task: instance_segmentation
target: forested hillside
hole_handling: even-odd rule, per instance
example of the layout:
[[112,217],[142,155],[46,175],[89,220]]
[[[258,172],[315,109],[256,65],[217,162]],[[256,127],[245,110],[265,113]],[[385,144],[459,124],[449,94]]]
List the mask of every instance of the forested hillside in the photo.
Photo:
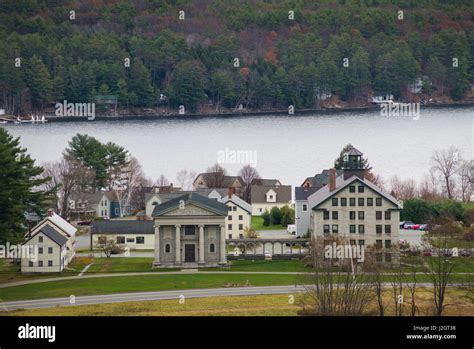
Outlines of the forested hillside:
[[161,93],[168,97],[160,103],[173,109],[184,104],[188,110],[232,108],[239,104],[253,109],[270,108],[286,109],[290,104],[298,108],[313,108],[318,106],[317,94],[331,94],[338,100],[354,105],[367,103],[368,95],[392,93],[397,98],[411,99],[406,85],[423,76],[423,93],[447,100],[462,100],[470,90],[474,75],[474,2],[470,0],[321,0],[270,1],[254,0],[74,0],[1,0],[0,5],[0,106],[15,114],[38,110],[57,101],[94,102],[97,95],[117,95],[119,106],[148,108],[159,106]]

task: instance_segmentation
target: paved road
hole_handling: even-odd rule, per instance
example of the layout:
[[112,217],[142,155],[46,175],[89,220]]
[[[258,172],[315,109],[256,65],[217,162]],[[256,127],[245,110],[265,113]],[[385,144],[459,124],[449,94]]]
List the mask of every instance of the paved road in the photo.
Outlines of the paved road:
[[225,296],[245,296],[260,295],[287,294],[295,292],[300,292],[304,290],[303,286],[271,286],[267,287],[250,287],[228,288],[204,289],[169,291],[128,293],[118,294],[75,297],[75,303],[72,305],[69,297],[8,302],[0,302],[0,311],[8,311],[18,309],[51,308],[49,307],[63,306],[86,305],[94,304],[111,303],[135,301],[149,301],[174,299],[178,300],[184,296],[185,298],[195,298]]
[[[61,306],[72,306],[111,303],[142,301],[152,301],[176,299],[178,302],[183,296],[185,301],[188,298],[202,298],[224,296],[247,296],[264,295],[291,294],[305,291],[305,286],[301,285],[291,285],[287,286],[244,287],[228,288],[201,289],[187,290],[168,291],[148,292],[142,292],[102,295],[86,296],[81,296],[75,297],[74,304],[69,297],[5,302],[0,302],[0,311],[9,311],[17,309],[24,309],[47,308]],[[432,287],[431,283],[419,283],[417,287]],[[391,287],[391,283],[384,283],[382,287]],[[451,284],[449,287],[462,286],[459,284]]]
[[421,238],[425,233],[424,231],[412,230],[400,229],[399,238],[400,240],[404,240],[408,242],[410,246],[415,247],[415,246],[420,247],[422,242]]

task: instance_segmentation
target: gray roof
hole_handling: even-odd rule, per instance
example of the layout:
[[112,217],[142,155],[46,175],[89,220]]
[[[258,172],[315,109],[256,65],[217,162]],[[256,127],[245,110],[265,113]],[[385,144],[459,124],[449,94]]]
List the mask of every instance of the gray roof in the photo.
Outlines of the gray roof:
[[322,203],[355,181],[359,181],[399,207],[400,207],[399,201],[389,194],[384,192],[374,184],[366,179],[362,179],[356,176],[352,176],[345,180],[341,177],[336,177],[336,189],[332,191],[329,191],[329,186],[325,186],[308,197],[308,201],[311,208],[314,209]]
[[149,201],[151,197],[155,196],[159,198],[162,203],[180,196],[187,193],[191,193],[191,191],[178,191],[180,192],[162,193],[147,193],[145,196],[145,203],[147,203]]
[[220,215],[226,216],[228,213],[228,207],[224,204],[216,200],[210,199],[205,196],[192,192],[190,193],[187,193],[156,206],[155,207],[152,214],[152,217],[157,217],[162,215],[179,207],[181,201],[184,201],[185,204],[192,204]]
[[281,182],[277,179],[266,179],[256,178],[251,181],[251,185],[257,185],[272,186],[281,185]]
[[92,234],[154,234],[154,221],[132,220],[112,220],[108,221],[94,220],[92,224],[92,228],[91,230]]
[[354,147],[353,147],[345,154],[352,156],[362,156],[363,154],[363,153],[359,151],[359,150]]
[[276,194],[276,203],[289,203],[291,199],[291,185],[271,186],[251,185],[251,203],[266,203],[266,194],[271,188]]
[[[69,200],[74,200],[76,205],[75,204],[75,208],[70,210],[72,212],[82,211],[87,210],[93,210],[95,211],[101,200],[104,194],[104,192],[98,192],[94,193],[71,193]],[[86,207],[78,207],[78,202],[86,203]]]
[[225,204],[230,201],[231,202],[240,207],[244,210],[248,212],[248,213],[252,213],[252,206],[245,201],[234,194],[233,193],[229,199],[229,196],[227,195],[223,196],[220,201]]
[[57,231],[52,227],[49,225],[45,225],[45,226],[38,230],[38,232],[25,241],[24,244],[28,241],[34,236],[41,232],[42,233],[60,246],[64,246],[68,240],[65,236]]
[[295,199],[296,201],[307,200],[309,196],[313,194],[317,191],[319,190],[319,188],[311,187],[307,188],[301,187],[295,187]]
[[[319,189],[323,187],[328,184],[330,171],[329,169],[324,169],[321,173],[317,174],[313,177],[309,177],[305,180],[308,180],[313,188]],[[344,175],[343,174],[343,170],[336,170],[336,177]]]
[[[230,187],[233,183],[235,180],[239,180],[241,184],[243,184],[243,180],[241,176],[229,176],[225,175],[227,176],[222,176],[222,181],[221,179],[220,187]],[[208,173],[201,173],[197,175],[193,183],[194,184],[199,176],[202,176],[207,186],[209,187],[215,179],[214,177],[214,173],[210,172]]]

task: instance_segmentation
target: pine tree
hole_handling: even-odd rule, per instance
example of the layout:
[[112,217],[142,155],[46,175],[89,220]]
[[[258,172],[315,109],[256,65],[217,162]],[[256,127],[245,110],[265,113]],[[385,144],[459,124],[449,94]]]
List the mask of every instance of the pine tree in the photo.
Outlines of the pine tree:
[[55,189],[48,191],[42,190],[40,187],[51,179],[47,177],[39,178],[43,172],[43,168],[35,166],[35,161],[26,154],[26,149],[20,147],[20,138],[14,138],[4,129],[0,128],[0,243],[2,244],[8,241],[12,243],[18,243],[22,241],[23,237],[27,230],[27,222],[25,216],[26,213],[35,213],[41,216],[45,214],[47,204],[51,201],[55,194]]

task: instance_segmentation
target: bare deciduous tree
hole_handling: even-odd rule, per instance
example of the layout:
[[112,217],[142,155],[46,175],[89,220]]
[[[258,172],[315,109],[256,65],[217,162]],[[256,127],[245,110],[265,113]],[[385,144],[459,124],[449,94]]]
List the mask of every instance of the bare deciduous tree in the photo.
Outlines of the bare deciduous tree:
[[454,187],[453,177],[456,173],[458,169],[459,157],[459,150],[455,147],[450,147],[449,149],[439,150],[435,151],[431,159],[433,166],[434,173],[440,175],[444,183],[447,195],[449,199],[453,199],[453,185]]
[[170,183],[167,177],[163,174],[161,174],[156,181],[156,186],[159,187],[165,187],[170,185]]
[[260,178],[260,176],[256,168],[249,165],[245,165],[239,172],[239,176],[241,176],[244,183],[243,194],[243,198],[245,201],[250,202],[251,192],[251,185],[253,181]]
[[417,194],[416,185],[415,181],[411,179],[403,180],[397,176],[393,176],[390,180],[390,186],[392,195],[399,200],[405,200],[414,198]]
[[206,183],[209,188],[222,188],[224,183],[225,176],[227,175],[227,171],[223,167],[216,163],[212,166],[208,168],[207,167],[206,173],[207,171]]
[[183,169],[178,172],[176,177],[178,185],[183,189],[181,190],[192,190],[192,185],[194,180],[197,174],[193,171],[189,171],[185,169]]

